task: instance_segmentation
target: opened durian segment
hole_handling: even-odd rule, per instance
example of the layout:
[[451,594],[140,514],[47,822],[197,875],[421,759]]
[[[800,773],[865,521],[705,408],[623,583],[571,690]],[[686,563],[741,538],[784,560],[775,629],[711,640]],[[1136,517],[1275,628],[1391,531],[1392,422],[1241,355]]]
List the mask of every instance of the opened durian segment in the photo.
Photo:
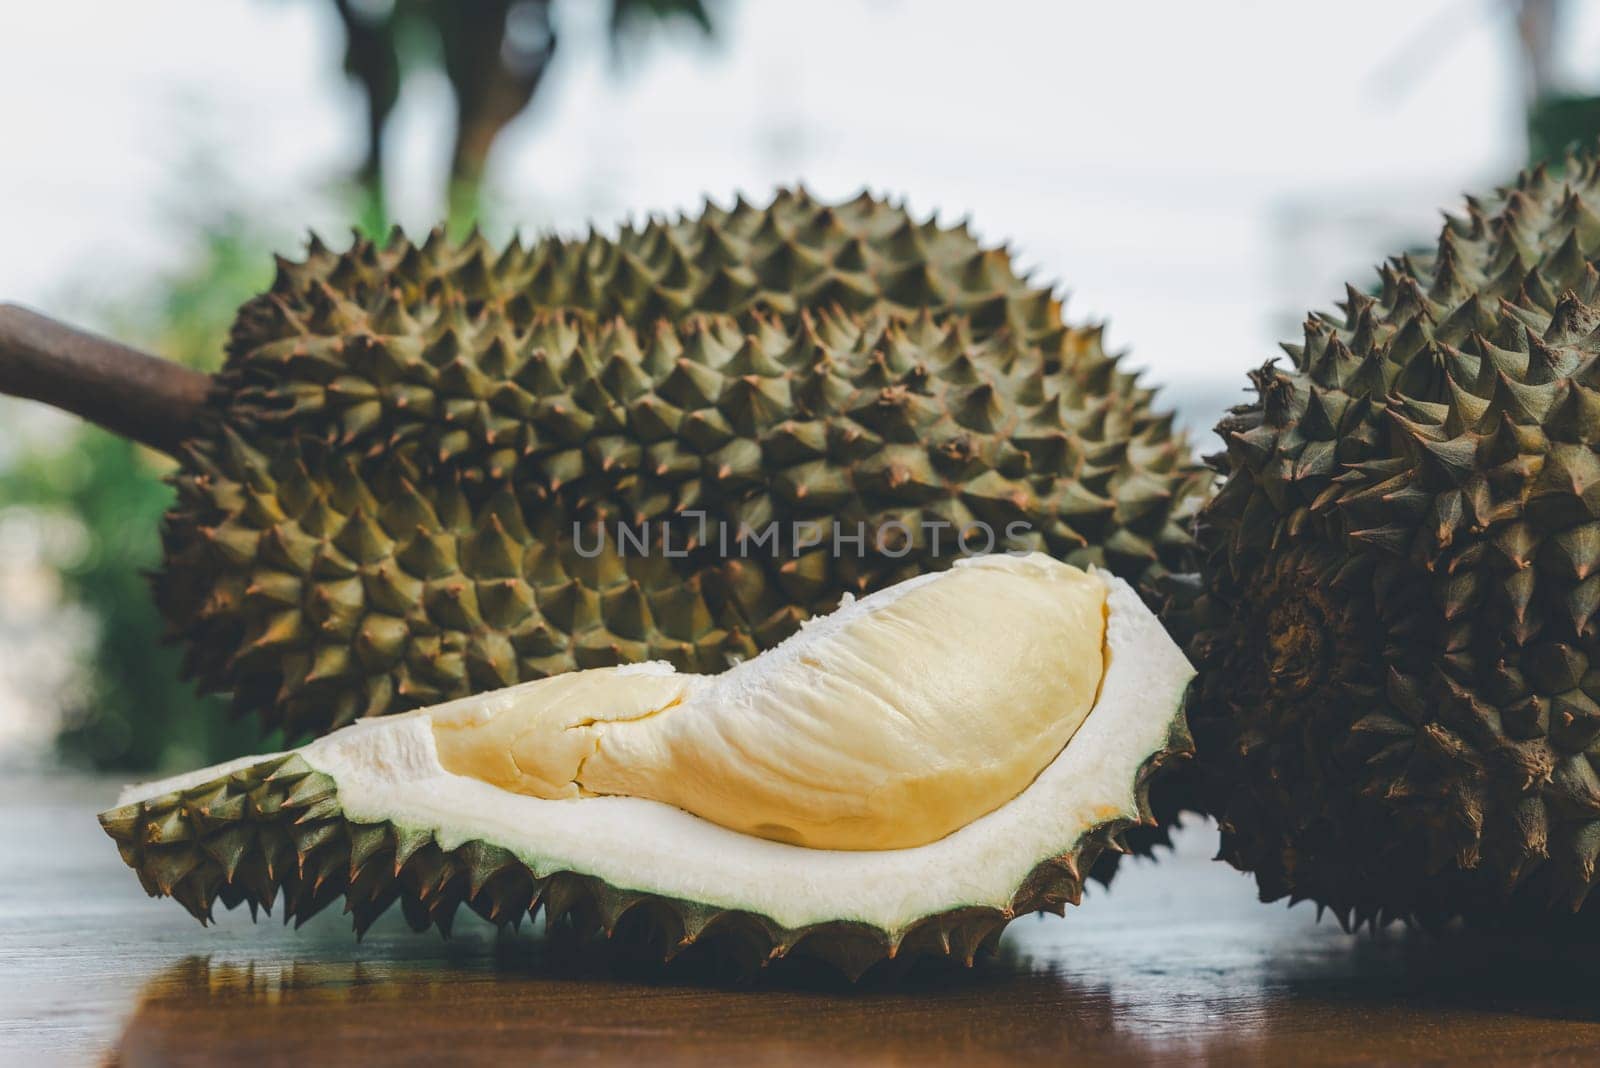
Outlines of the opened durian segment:
[[[509,851],[539,878],[559,872],[581,873],[616,888],[717,908],[757,913],[791,930],[838,922],[863,923],[893,936],[929,916],[955,909],[986,908],[1009,914],[1024,883],[1044,865],[1060,859],[1076,867],[1086,842],[1105,829],[1140,818],[1138,791],[1148,764],[1185,738],[1181,701],[1194,671],[1154,615],[1127,583],[1097,569],[1090,576],[1105,589],[1104,676],[1090,712],[1067,744],[1017,797],[930,844],[905,849],[831,850],[797,846],[741,833],[660,801],[622,795],[549,800],[515,792],[475,777],[453,773],[442,765],[433,720],[472,706],[507,700],[538,682],[408,714],[364,720],[294,751],[306,765],[334,781],[342,819],[427,833],[446,852],[478,840]],[[246,758],[124,791],[118,804],[126,806],[201,786],[282,754]],[[952,580],[973,568],[993,574],[975,562],[894,587],[886,596]],[[979,659],[1018,635],[1008,626],[987,633],[969,655]],[[664,668],[641,665],[615,671],[671,680]],[[829,626],[850,618],[845,610],[816,625]]]
[[514,688],[496,699],[458,702],[432,714],[436,742],[443,767],[513,791],[550,799],[613,795],[659,800],[740,832],[814,848],[867,850],[916,847],[937,840],[1011,800],[1058,754],[1089,713],[1102,678],[1106,588],[1100,580],[1039,553],[1025,558],[989,557],[881,592],[808,626],[780,646],[717,677],[630,668],[585,671]]

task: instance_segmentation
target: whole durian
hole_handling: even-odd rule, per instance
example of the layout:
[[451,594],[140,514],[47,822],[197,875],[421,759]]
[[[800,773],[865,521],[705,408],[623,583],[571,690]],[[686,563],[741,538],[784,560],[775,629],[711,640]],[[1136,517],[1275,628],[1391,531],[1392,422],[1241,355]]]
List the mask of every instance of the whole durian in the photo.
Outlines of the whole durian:
[[1201,673],[1191,717],[1226,860],[1257,875],[1262,899],[1312,900],[1354,924],[1539,915],[1582,908],[1595,882],[1600,848],[1600,640],[1594,615],[1600,606],[1600,310],[1600,167],[1571,159],[1560,176],[1540,168],[1446,221],[1433,254],[1400,256],[1382,267],[1375,295],[1350,288],[1340,315],[1311,315],[1286,367],[1269,364],[1252,375],[1256,397],[1220,423],[1227,450],[1213,461],[1227,481],[1199,518],[1204,584],[1194,658]]
[[[182,448],[156,595],[199,683],[296,736],[570,669],[662,658],[687,671],[715,672],[776,643],[814,612],[956,559],[960,535],[987,527],[967,548],[1044,550],[1075,565],[1101,565],[1147,588],[1193,563],[1188,523],[1209,481],[1146,391],[1101,348],[1099,328],[1066,327],[1052,294],[1015,276],[1007,253],[868,197],[835,206],[789,191],[761,210],[745,205],[576,241],[551,239],[494,252],[483,238],[357,241],[341,254],[314,243],[304,262],[282,262],[272,289],[243,307],[211,395],[206,428]],[[643,552],[614,529],[653,539]]]

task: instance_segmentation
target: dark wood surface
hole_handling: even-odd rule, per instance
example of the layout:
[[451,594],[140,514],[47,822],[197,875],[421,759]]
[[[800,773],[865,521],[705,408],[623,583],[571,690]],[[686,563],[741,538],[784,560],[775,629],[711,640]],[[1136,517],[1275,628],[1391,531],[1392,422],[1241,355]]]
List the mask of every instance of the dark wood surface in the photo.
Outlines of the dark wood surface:
[[8,777],[0,787],[0,1066],[65,1063],[174,1064],[802,1064],[812,1068],[856,1064],[993,1063],[1600,1064],[1600,957],[1589,948],[1403,934],[1347,936],[1308,908],[1259,905],[1250,880],[1207,859],[1215,838],[1205,826],[1184,832],[1177,855],[1135,866],[1064,919],[1026,917],[1011,926],[998,957],[970,972],[933,969],[851,987],[814,973],[790,971],[739,987],[696,972],[653,973],[531,933],[500,935],[464,914],[451,941],[412,934],[392,915],[357,945],[335,907],[297,931],[234,913],[203,929],[171,902],[147,899],[92,817],[115,793],[108,782]]

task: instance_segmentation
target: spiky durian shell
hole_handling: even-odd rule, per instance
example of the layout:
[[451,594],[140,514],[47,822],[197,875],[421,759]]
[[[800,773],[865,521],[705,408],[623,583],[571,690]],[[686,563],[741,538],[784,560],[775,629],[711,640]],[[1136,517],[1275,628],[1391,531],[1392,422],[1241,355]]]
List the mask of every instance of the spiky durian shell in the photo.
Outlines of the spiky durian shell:
[[1061,330],[1061,306],[1050,289],[1018,276],[1007,249],[982,246],[963,223],[945,228],[934,217],[918,222],[900,205],[863,194],[846,203],[829,204],[800,189],[785,189],[762,209],[738,199],[730,210],[708,202],[698,215],[626,226],[613,238],[595,231],[580,240],[549,236],[525,247],[518,239],[499,251],[476,232],[459,245],[437,230],[418,246],[396,235],[386,248],[364,241],[346,254],[333,253],[314,237],[304,263],[282,261],[274,290],[243,310],[233,349],[256,342],[252,317],[259,312],[269,320],[258,327],[270,333],[280,327],[274,296],[304,302],[322,282],[329,292],[372,309],[384,294],[396,292],[407,307],[445,297],[460,299],[475,313],[479,301],[498,302],[507,318],[524,321],[535,308],[580,310],[642,326],[710,313],[740,316],[758,310],[790,321],[805,310],[837,308],[852,315],[879,310],[908,315],[924,309],[966,317],[979,337],[1005,330],[1028,341]]
[[[283,264],[273,289],[242,310],[214,399],[215,433],[192,441],[179,474],[157,594],[200,683],[297,735],[573,668],[664,658],[687,670],[716,671],[785,637],[810,613],[953,560],[952,533],[982,519],[1000,533],[1013,521],[1030,527],[1012,548],[1037,548],[1150,585],[1191,560],[1186,526],[1206,481],[1145,391],[1101,349],[1098,329],[1064,327],[1054,300],[1014,279],[1004,255],[865,199],[833,209],[787,194],[765,213],[744,208],[574,246],[555,241],[491,258],[483,241],[358,243],[341,256],[317,248],[303,264]],[[823,547],[798,556],[724,549],[720,523],[759,531],[770,521],[840,521],[847,533],[900,519],[915,536],[860,558]],[[578,553],[573,524],[678,520],[677,547],[700,530],[703,511],[709,542],[684,556],[622,554],[613,535],[594,559]],[[677,291],[743,316],[693,314],[643,325],[545,305],[566,300],[642,315]],[[857,310],[795,308],[797,300],[842,300],[836,285],[848,275]],[[937,554],[923,521],[949,522]],[[731,296],[729,278],[757,279]]]
[[1226,860],[1257,875],[1263,899],[1314,900],[1347,923],[1504,917],[1580,909],[1593,887],[1600,848],[1600,646],[1594,613],[1600,604],[1600,275],[1600,170],[1588,160],[1570,161],[1564,178],[1537,170],[1447,221],[1433,255],[1400,257],[1382,268],[1378,296],[1350,289],[1341,316],[1311,316],[1289,366],[1268,365],[1252,375],[1257,397],[1218,426],[1227,450],[1214,460],[1227,481],[1201,515],[1198,531],[1205,551],[1202,628],[1191,652],[1201,674],[1191,717]]
[[[563,923],[583,935],[624,936],[668,962],[691,948],[750,972],[787,956],[819,958],[854,979],[885,959],[950,958],[971,966],[978,954],[992,950],[1011,919],[1030,912],[1055,912],[1081,901],[1085,874],[1133,821],[1123,814],[1086,827],[1072,848],[1040,861],[1018,887],[1010,907],[968,906],[928,915],[895,932],[858,922],[838,921],[791,928],[766,916],[617,887],[591,874],[565,870],[537,870],[508,850],[481,839],[442,844],[434,833],[389,822],[357,822],[346,817],[335,781],[295,754],[284,754],[246,766],[206,783],[102,813],[99,820],[150,896],[171,896],[203,923],[211,921],[215,904],[269,911],[278,903],[285,921],[298,925],[343,897],[358,936],[398,901],[408,925],[418,932],[434,927],[447,937],[461,905],[502,927],[543,912],[547,929]],[[1164,764],[1188,752],[1191,744],[1181,713],[1173,720],[1167,741],[1142,764],[1130,791],[1140,821],[1151,822],[1147,782]]]

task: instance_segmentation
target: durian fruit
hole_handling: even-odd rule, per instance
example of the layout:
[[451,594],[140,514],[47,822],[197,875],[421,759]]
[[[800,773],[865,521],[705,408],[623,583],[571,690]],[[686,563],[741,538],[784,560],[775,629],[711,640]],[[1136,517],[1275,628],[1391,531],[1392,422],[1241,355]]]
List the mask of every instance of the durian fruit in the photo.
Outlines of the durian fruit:
[[1194,563],[1188,525],[1208,482],[1146,390],[1101,349],[1099,329],[1064,326],[1051,295],[1016,279],[1005,253],[869,198],[829,207],[795,192],[758,211],[745,206],[572,244],[555,239],[493,255],[484,240],[358,241],[342,255],[316,245],[303,263],[282,263],[274,287],[241,310],[203,432],[183,448],[156,596],[201,686],[297,736],[567,670],[664,658],[683,670],[715,672],[774,644],[847,592],[864,593],[951,562],[965,550],[1044,550],[1073,564],[1103,566],[1147,589]]
[[1181,704],[1192,669],[1151,612],[1124,581],[1037,555],[978,557],[847,604],[774,648],[717,676],[681,674],[662,662],[579,671],[347,727],[295,751],[233,762],[131,790],[100,820],[151,896],[170,895],[205,923],[215,903],[281,910],[298,923],[343,896],[359,934],[397,900],[412,927],[448,932],[460,904],[499,925],[543,909],[548,923],[627,933],[670,958],[696,942],[710,943],[749,967],[794,953],[821,956],[854,977],[885,957],[954,956],[970,964],[1015,915],[1078,902],[1084,874],[1119,831],[1149,818],[1145,781],[1156,767],[1189,746]]
[[1256,398],[1221,422],[1226,452],[1214,460],[1227,481],[1199,518],[1205,555],[1201,631],[1191,650],[1202,676],[1191,717],[1226,860],[1257,875],[1262,899],[1311,899],[1347,924],[1536,917],[1582,909],[1595,883],[1600,848],[1600,636],[1600,364],[1600,167],[1572,159],[1561,177],[1539,168],[1446,221],[1433,254],[1400,256],[1382,267],[1376,294],[1350,289],[1340,315],[1312,315],[1286,366],[1267,365],[1253,375]]
[[[946,228],[933,217],[918,222],[900,205],[863,193],[850,202],[829,204],[799,188],[780,190],[766,207],[754,207],[741,198],[728,210],[708,201],[698,215],[623,227],[615,238],[595,231],[578,240],[550,236],[524,247],[519,240],[498,251],[476,232],[459,246],[437,230],[420,247],[399,239],[385,249],[363,241],[347,254],[334,253],[313,237],[305,263],[282,262],[274,289],[244,312],[263,312],[273,330],[275,294],[295,305],[326,285],[326,295],[363,304],[398,289],[408,305],[425,298],[496,304],[514,320],[542,307],[581,310],[639,325],[712,313],[740,316],[757,310],[790,319],[809,309],[837,308],[849,315],[884,309],[903,315],[927,309],[961,315],[982,335],[1006,331],[1026,341],[1061,331],[1060,304],[1049,288],[1031,284],[1015,272],[1007,249],[981,246],[963,222]],[[245,331],[234,347],[255,340]]]

